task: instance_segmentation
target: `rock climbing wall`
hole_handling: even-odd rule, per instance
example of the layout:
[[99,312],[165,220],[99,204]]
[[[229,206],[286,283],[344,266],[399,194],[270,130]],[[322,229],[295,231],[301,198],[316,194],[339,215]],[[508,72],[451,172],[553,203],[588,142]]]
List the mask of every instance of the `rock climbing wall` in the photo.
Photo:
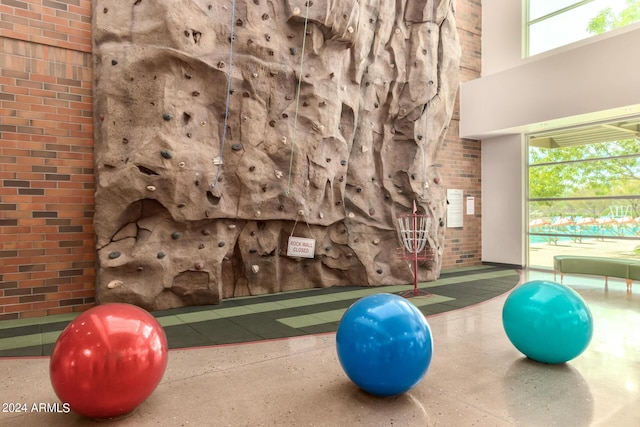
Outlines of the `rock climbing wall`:
[[[414,200],[428,232],[427,255],[419,264],[419,280],[435,280],[439,275],[445,226],[446,191],[438,172],[437,156],[450,120],[457,90],[460,52],[452,0],[235,0],[185,0],[96,0],[93,9],[96,191],[97,298],[99,302],[128,302],[153,310],[190,305],[215,304],[226,298],[316,287],[351,285],[372,286],[413,282],[412,265],[396,251],[400,246],[398,216],[412,213]],[[314,257],[287,256],[289,236],[313,239]]]

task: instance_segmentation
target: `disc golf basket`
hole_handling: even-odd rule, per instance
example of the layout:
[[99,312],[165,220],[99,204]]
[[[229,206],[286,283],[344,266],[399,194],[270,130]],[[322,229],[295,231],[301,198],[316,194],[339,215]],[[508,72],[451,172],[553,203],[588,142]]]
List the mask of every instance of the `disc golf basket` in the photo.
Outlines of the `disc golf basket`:
[[413,207],[413,213],[409,214],[399,215],[398,220],[400,231],[399,235],[402,245],[397,251],[399,258],[413,262],[414,287],[412,291],[406,291],[399,294],[406,298],[418,296],[434,296],[426,291],[418,289],[418,261],[433,260],[434,256],[434,250],[428,246],[428,233],[431,222],[431,218],[426,215],[417,213],[417,208],[414,200]]

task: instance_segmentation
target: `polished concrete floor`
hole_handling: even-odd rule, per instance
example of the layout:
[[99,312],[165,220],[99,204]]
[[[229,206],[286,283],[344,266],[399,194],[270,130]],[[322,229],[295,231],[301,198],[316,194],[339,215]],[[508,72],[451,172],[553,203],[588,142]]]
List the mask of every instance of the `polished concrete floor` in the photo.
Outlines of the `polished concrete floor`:
[[[326,333],[245,344],[222,345],[193,349],[171,350],[166,375],[152,396],[127,418],[99,423],[121,426],[347,426],[640,426],[640,297],[627,293],[623,281],[610,280],[606,291],[601,278],[566,276],[565,282],[581,294],[591,309],[594,319],[594,336],[589,347],[582,355],[564,365],[544,365],[525,359],[509,342],[502,327],[501,310],[508,293],[468,307],[428,316],[434,339],[434,357],[425,378],[409,392],[393,398],[376,398],[360,390],[347,379],[338,362],[335,347],[335,333]],[[48,381],[48,358],[0,358],[0,402],[53,403],[58,401]],[[39,413],[13,414],[0,412],[0,426],[83,426],[97,423],[74,414]],[[530,271],[523,273],[523,280],[553,278],[549,272]]]

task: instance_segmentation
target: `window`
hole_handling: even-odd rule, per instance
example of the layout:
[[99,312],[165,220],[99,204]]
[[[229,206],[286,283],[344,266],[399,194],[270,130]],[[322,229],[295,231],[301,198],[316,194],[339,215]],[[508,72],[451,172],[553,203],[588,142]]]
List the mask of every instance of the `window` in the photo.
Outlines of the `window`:
[[588,126],[529,137],[528,182],[528,222],[529,226],[528,265],[535,267],[553,267],[553,255],[588,255],[618,258],[640,258],[640,117],[617,122],[594,124]]
[[525,11],[525,56],[531,56],[627,25],[640,21],[640,0],[526,0]]

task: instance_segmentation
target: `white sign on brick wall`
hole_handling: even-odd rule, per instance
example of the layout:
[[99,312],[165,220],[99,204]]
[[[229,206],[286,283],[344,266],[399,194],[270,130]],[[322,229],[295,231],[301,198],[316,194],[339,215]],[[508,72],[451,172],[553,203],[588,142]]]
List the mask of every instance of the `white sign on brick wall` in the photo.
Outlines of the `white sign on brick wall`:
[[456,228],[463,227],[463,190],[459,189],[447,189],[447,199],[448,203],[447,210],[447,228]]

